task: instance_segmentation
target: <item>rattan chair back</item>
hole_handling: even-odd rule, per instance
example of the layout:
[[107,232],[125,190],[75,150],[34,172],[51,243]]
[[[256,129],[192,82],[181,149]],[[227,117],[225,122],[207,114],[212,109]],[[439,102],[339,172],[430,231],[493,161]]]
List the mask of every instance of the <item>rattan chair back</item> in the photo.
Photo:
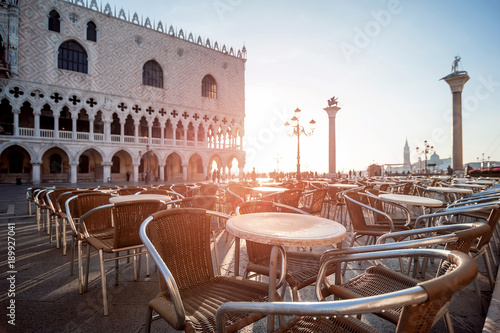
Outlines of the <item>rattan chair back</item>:
[[398,291],[388,292],[379,292],[374,296],[366,296],[351,300],[341,300],[317,302],[298,302],[236,303],[224,304],[217,312],[218,332],[225,332],[224,319],[227,313],[258,313],[280,315],[296,315],[293,319],[274,332],[380,332],[372,326],[350,315],[357,315],[369,313],[379,313],[396,308],[402,309],[396,323],[396,332],[429,332],[432,327],[448,305],[454,293],[468,285],[474,278],[478,271],[477,265],[471,257],[461,252],[429,249],[409,249],[405,250],[379,251],[353,255],[339,255],[323,262],[318,277],[316,292],[318,299],[323,299],[329,294],[322,284],[325,280],[327,266],[354,259],[359,260],[367,260],[409,257],[427,257],[450,262],[446,274],[426,281],[407,286]]
[[286,191],[285,191],[278,195],[278,201],[283,204],[294,207],[298,208],[300,199],[303,191],[300,189],[290,189]]
[[218,197],[214,195],[199,195],[201,196],[188,197],[184,198],[178,203],[180,208],[202,208],[208,210],[215,210]]
[[145,188],[143,187],[124,187],[126,188],[121,188],[116,191],[116,194],[121,195],[132,195],[138,192],[145,190]]
[[[196,208],[176,208],[158,212],[145,220],[141,227],[141,238],[153,258],[159,267],[160,275],[160,294],[149,303],[147,321],[145,331],[149,333],[152,314],[154,310],[175,329],[187,332],[215,332],[215,313],[218,307],[226,302],[235,301],[252,301],[263,302],[267,300],[268,288],[267,284],[238,277],[215,275],[210,246],[210,221],[213,216],[229,218],[226,214],[218,213]],[[225,323],[228,327],[228,331],[233,332],[264,317],[260,314],[229,315]]]
[[217,193],[219,188],[217,184],[202,184],[200,188],[200,194],[203,195],[217,195]]
[[325,187],[321,189],[317,189],[309,192],[303,192],[302,194],[306,202],[304,207],[301,207],[301,209],[312,215],[321,215],[325,198],[328,191]]
[[[78,194],[75,202],[77,215],[81,216],[94,208],[108,204],[109,204],[109,199],[113,196],[109,193],[105,193],[97,191],[92,192],[94,193],[86,193]],[[94,234],[100,232],[107,231],[113,228],[112,219],[109,211],[102,211],[98,213],[93,214],[86,219],[85,222],[86,232]]]

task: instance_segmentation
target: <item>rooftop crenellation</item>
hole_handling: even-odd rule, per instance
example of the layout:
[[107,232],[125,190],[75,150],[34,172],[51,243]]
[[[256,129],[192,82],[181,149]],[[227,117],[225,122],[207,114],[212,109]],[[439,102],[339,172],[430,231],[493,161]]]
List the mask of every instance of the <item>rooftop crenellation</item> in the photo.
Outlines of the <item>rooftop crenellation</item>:
[[213,42],[208,38],[204,38],[199,35],[196,35],[190,32],[189,34],[182,29],[175,28],[171,25],[164,24],[161,20],[157,23],[148,17],[144,18],[142,15],[139,20],[139,15],[135,11],[133,15],[127,14],[122,7],[118,12],[115,5],[113,10],[111,6],[108,2],[106,5],[99,5],[96,0],[62,0],[103,14],[112,17],[153,30],[205,47],[232,56],[246,60],[247,53],[245,45],[244,46],[236,51],[231,47],[227,47],[223,43],[221,48],[217,41]]

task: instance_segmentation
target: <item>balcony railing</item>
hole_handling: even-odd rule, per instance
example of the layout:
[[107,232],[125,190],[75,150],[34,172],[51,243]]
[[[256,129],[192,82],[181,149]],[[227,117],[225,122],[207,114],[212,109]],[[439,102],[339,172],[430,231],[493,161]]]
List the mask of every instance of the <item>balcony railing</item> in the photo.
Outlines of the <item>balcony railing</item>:
[[[179,139],[180,140],[167,139],[163,139],[163,145],[168,146],[181,146],[207,148],[214,148],[213,144],[209,144],[208,141],[198,141]],[[136,136],[123,135],[123,142],[126,143],[146,145],[150,143],[154,146],[162,146],[162,138],[151,138],[151,142],[148,137],[138,137],[138,142],[136,142]],[[36,137],[34,128],[19,128],[19,136],[24,137]],[[55,138],[55,131],[50,129],[40,129],[40,138]],[[69,140],[73,140],[73,131],[65,131],[59,130],[59,139]],[[76,141],[90,141],[90,133],[86,132],[76,132]],[[93,133],[93,141],[105,142],[104,133]],[[117,143],[122,142],[122,135],[111,134],[110,137],[110,142]],[[225,148],[241,150],[242,148],[240,144],[231,148],[226,146]],[[223,149],[222,145],[216,144],[216,149]]]

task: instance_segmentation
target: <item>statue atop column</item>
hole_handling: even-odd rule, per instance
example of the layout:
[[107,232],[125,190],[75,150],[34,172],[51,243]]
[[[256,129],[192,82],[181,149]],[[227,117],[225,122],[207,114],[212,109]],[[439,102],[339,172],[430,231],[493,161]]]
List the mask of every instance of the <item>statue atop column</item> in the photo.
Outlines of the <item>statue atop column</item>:
[[455,56],[455,59],[452,64],[452,73],[457,72],[458,72],[458,65],[461,59],[459,56]]
[[334,95],[332,98],[327,101],[328,105],[328,107],[337,106],[338,104],[338,97],[337,99]]

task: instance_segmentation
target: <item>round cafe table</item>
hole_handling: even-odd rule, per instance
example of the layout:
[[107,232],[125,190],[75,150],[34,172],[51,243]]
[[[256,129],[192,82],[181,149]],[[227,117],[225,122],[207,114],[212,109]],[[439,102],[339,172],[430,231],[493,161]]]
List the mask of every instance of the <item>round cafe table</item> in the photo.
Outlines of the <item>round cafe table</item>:
[[428,187],[427,190],[444,193],[464,194],[471,194],[474,192],[470,189],[454,187]]
[[[337,222],[317,216],[287,213],[267,212],[269,213],[254,213],[235,216],[229,219],[226,223],[226,230],[235,237],[235,275],[239,275],[239,264],[240,238],[259,243],[273,245],[270,262],[269,297],[269,301],[273,301],[273,296],[276,290],[276,278],[270,278],[277,275],[277,268],[278,246],[311,247],[330,245],[341,242],[346,236],[346,230],[344,226]],[[268,320],[268,328],[272,327],[272,316]],[[336,274],[336,278],[340,278],[340,274]],[[337,267],[337,272],[340,272],[340,267]]]
[[263,186],[259,186],[261,187],[255,187],[251,188],[252,190],[253,191],[264,194],[281,193],[288,190],[287,188],[281,187]]
[[348,184],[337,183],[333,184],[328,184],[329,187],[333,187],[343,189],[351,189],[359,187],[359,185],[353,184]]
[[171,196],[166,195],[156,194],[141,194],[137,195],[132,195],[114,196],[109,199],[110,204],[111,203],[124,202],[130,201],[145,200],[162,200],[167,202],[172,200]]
[[427,197],[399,194],[380,194],[379,198],[384,201],[389,201],[391,202],[408,206],[416,206],[421,208],[421,214],[425,214],[425,208],[427,207],[432,208],[441,207],[445,204],[440,200],[436,199]]
[[396,194],[380,194],[379,197],[383,200],[401,204],[417,206],[426,207],[439,207],[443,206],[443,202],[439,200],[433,198],[417,196],[410,195]]

